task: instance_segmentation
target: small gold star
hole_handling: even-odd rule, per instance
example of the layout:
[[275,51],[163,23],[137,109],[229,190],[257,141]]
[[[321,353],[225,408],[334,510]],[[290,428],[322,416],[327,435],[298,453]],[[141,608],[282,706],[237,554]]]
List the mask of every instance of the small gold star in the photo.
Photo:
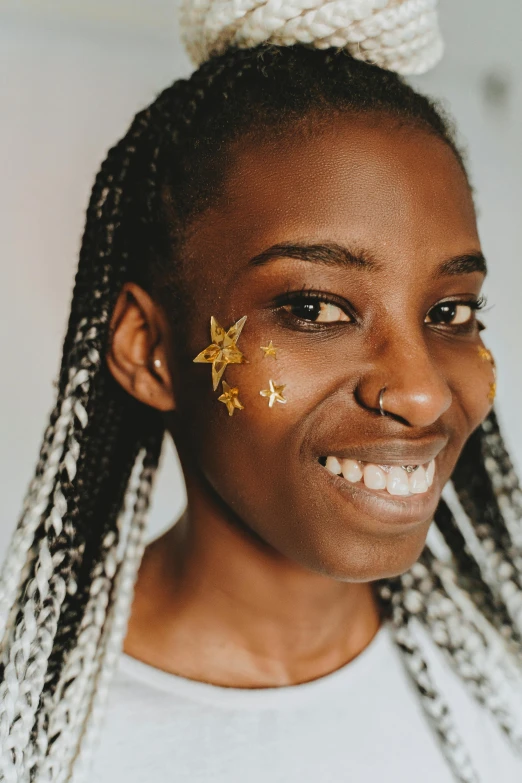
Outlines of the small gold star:
[[287,400],[282,393],[285,388],[285,385],[276,385],[273,380],[269,380],[269,389],[263,390],[259,392],[261,396],[269,398],[269,407],[271,408],[275,401],[286,404]]
[[497,377],[495,360],[491,351],[483,346],[478,346],[478,352],[480,357],[484,360],[489,362],[492,366],[493,376],[494,380],[490,384],[488,395],[488,400],[491,405],[494,401],[496,396],[497,387],[496,378]]
[[217,399],[226,405],[230,417],[233,415],[234,409],[243,410],[244,408],[238,398],[238,388],[229,386],[226,381],[222,381],[223,393]]
[[276,353],[278,349],[278,348],[274,346],[272,341],[271,340],[267,346],[261,346],[261,350],[264,351],[264,358],[271,356],[272,356],[277,359]]
[[482,346],[478,346],[478,351],[480,358],[489,362],[494,365],[494,359],[492,354],[490,350]]
[[213,315],[211,318],[211,337],[212,343],[203,351],[198,354],[193,361],[197,363],[212,363],[212,371],[213,389],[216,390],[227,365],[231,363],[236,364],[245,362],[243,355],[236,344],[247,317],[245,315],[226,331],[219,324]]

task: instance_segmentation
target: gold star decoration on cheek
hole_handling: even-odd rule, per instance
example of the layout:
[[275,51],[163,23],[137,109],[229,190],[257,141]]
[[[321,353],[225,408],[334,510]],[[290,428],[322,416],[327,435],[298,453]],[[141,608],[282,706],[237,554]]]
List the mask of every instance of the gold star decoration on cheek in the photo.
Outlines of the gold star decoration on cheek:
[[277,356],[276,353],[278,349],[276,346],[274,346],[272,341],[271,340],[267,346],[261,346],[261,349],[264,353],[264,358],[271,356],[275,358],[276,360]]
[[236,345],[247,317],[248,316],[244,316],[240,319],[231,327],[227,331],[219,325],[216,319],[212,315],[211,320],[211,337],[212,343],[192,360],[196,363],[212,363],[212,378],[214,391],[216,390],[223,374],[228,364],[239,364],[245,361],[244,356]]
[[482,346],[479,346],[478,349],[479,356],[484,360],[489,362],[494,365],[494,361],[493,356],[490,350]]
[[496,377],[496,364],[493,355],[490,350],[482,346],[478,346],[478,353],[481,359],[490,363],[493,373],[493,380],[490,384],[487,398],[489,403],[492,404],[495,400],[497,388]]
[[233,415],[235,409],[242,410],[245,408],[238,399],[238,388],[229,386],[226,381],[222,381],[223,393],[218,398],[218,400],[224,403],[227,408],[229,416]]
[[283,395],[282,393],[285,388],[285,385],[276,385],[273,380],[269,380],[269,389],[266,389],[259,392],[261,396],[269,398],[269,407],[271,408],[276,401],[280,403],[286,403],[287,399]]

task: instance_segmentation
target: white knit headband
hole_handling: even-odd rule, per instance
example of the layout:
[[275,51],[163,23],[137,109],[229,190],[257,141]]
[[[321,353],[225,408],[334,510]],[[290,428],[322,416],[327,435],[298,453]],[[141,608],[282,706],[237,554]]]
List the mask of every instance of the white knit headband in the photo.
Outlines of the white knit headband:
[[440,60],[443,50],[436,9],[438,0],[181,0],[180,13],[181,36],[190,58],[198,66],[213,55],[220,54],[233,45],[248,49],[264,42],[282,45],[306,43],[321,49],[332,47],[345,48],[355,57],[401,74],[417,74],[425,72]]

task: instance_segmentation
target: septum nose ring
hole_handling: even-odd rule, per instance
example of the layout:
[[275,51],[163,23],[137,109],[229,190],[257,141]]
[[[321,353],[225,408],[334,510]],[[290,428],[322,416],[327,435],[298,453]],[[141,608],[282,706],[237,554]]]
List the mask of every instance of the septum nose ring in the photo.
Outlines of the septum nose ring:
[[378,403],[381,416],[385,416],[387,415],[383,407],[383,397],[386,390],[386,386],[385,386],[383,387],[382,387],[379,393]]

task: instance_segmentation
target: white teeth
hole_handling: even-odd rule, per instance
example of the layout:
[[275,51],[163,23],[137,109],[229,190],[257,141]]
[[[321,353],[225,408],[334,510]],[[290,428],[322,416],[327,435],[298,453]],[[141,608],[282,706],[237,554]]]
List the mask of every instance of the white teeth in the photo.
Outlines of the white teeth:
[[326,463],[325,467],[332,473],[336,475],[341,474],[341,465],[339,461],[336,457],[330,456],[326,458]]
[[377,490],[386,489],[386,473],[379,467],[372,464],[367,464],[364,468],[363,474],[364,476],[364,483],[367,488]]
[[426,477],[426,473],[425,469],[420,465],[409,477],[409,489],[412,494],[419,494],[427,491],[428,487],[428,483]]
[[412,466],[408,466],[410,471],[398,466],[377,465],[372,463],[365,463],[352,459],[339,459],[333,456],[327,456],[325,466],[328,471],[337,476],[342,475],[344,479],[352,483],[356,483],[362,480],[367,488],[373,490],[387,490],[389,494],[396,496],[408,496],[412,494],[421,494],[427,492],[433,483],[435,471],[435,461],[433,460],[425,467],[418,465],[411,471]]
[[410,494],[408,479],[408,473],[400,467],[393,467],[388,474],[387,479],[387,484],[386,484],[388,492],[392,495],[401,495],[401,496]]
[[428,486],[430,488],[433,482],[435,470],[435,462],[433,459],[428,465],[426,469],[426,478]]
[[357,461],[349,459],[344,459],[341,463],[342,470],[342,474],[344,478],[353,483],[359,482],[363,475],[363,472],[360,465]]

